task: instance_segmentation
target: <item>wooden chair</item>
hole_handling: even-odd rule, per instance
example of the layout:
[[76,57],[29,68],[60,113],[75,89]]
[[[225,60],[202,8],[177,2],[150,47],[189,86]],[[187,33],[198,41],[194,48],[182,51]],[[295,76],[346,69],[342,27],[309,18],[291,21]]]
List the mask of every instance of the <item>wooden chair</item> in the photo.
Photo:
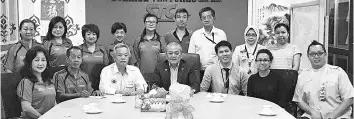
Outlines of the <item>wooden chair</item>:
[[2,102],[4,109],[5,114],[5,118],[17,118],[21,116],[21,105],[17,95],[17,86],[21,79],[21,75],[18,73],[2,73],[1,76],[1,92]]

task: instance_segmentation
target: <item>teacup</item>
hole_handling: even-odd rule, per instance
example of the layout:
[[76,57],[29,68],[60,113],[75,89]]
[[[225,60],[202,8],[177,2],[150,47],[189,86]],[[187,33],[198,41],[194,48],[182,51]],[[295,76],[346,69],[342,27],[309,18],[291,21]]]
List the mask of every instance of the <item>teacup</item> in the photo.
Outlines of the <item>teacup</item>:
[[268,113],[266,114],[273,113],[272,108],[272,106],[270,105],[264,105],[262,111],[264,113]]

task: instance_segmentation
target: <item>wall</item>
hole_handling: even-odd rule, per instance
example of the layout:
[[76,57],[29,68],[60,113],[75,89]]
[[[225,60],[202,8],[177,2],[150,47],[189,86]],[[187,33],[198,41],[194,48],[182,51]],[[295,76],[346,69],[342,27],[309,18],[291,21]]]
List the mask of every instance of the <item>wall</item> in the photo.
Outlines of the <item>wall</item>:
[[[187,9],[192,16],[189,19],[188,24],[188,28],[194,31],[202,27],[201,21],[200,21],[198,13],[201,8],[209,6],[213,8],[216,12],[216,19],[215,26],[224,30],[233,46],[243,44],[244,40],[243,34],[244,30],[247,25],[247,6],[248,0],[224,0],[218,3],[202,3],[197,1],[193,3],[167,2],[158,3],[151,0],[147,3],[137,2],[120,2],[123,0],[118,0],[114,1],[110,0],[86,0],[86,23],[93,23],[99,26],[100,30],[100,37],[98,43],[105,45],[109,44],[113,42],[113,37],[110,32],[111,25],[116,21],[120,21],[124,22],[127,26],[128,31],[126,39],[128,43],[132,43],[134,39],[142,33],[143,27],[143,15],[147,13],[145,8],[149,4],[165,4],[169,5],[173,4],[177,4],[177,8],[183,7]],[[174,22],[159,22],[158,32],[163,35],[172,30],[175,29],[176,26]]]

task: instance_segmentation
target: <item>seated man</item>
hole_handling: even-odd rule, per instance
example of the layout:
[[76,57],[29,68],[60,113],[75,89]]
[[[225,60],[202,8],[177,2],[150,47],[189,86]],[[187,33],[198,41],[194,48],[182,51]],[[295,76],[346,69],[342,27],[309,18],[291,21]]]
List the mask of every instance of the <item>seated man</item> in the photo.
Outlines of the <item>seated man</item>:
[[99,89],[105,93],[110,94],[114,94],[133,95],[140,94],[144,93],[144,90],[147,85],[140,71],[137,67],[131,65],[127,65],[128,63],[129,58],[131,55],[130,51],[129,46],[128,46],[124,44],[116,44],[114,47],[114,57],[115,63],[113,63],[107,66],[102,69],[100,77],[101,77],[99,87]]
[[159,87],[163,87],[165,90],[169,90],[170,85],[176,83],[178,83],[188,85],[192,88],[192,92],[194,93],[199,91],[199,81],[197,78],[196,71],[192,67],[193,64],[182,59],[182,48],[180,44],[175,42],[172,42],[167,45],[166,49],[167,51],[166,56],[166,60],[157,64],[154,71],[155,80],[157,80],[157,84]]
[[206,68],[205,73],[203,77],[203,79],[200,85],[200,91],[202,91],[207,92],[211,85],[212,91],[213,92],[231,94],[238,94],[242,91],[245,96],[247,93],[247,85],[248,75],[246,71],[238,66],[233,64],[232,59],[232,48],[231,44],[227,41],[220,41],[214,48],[219,60],[216,64],[213,64]]
[[326,63],[327,55],[326,50],[324,45],[314,40],[308,47],[307,55],[313,68],[303,70],[299,75],[293,99],[293,101],[297,103],[300,108],[305,111],[301,118],[304,119],[344,119],[342,118],[349,119],[351,114],[351,107],[350,107],[353,103],[354,89],[347,75],[343,69],[337,66],[333,66]]
[[54,83],[56,87],[57,97],[58,102],[60,102],[80,97],[87,97],[91,95],[91,94],[96,95],[101,95],[101,93],[99,90],[93,91],[92,86],[91,88],[91,83],[87,74],[80,70],[80,66],[82,62],[82,58],[83,54],[82,49],[76,46],[74,46],[69,48],[66,52],[67,59],[66,59],[68,64],[67,68],[61,70],[55,73],[53,77]]

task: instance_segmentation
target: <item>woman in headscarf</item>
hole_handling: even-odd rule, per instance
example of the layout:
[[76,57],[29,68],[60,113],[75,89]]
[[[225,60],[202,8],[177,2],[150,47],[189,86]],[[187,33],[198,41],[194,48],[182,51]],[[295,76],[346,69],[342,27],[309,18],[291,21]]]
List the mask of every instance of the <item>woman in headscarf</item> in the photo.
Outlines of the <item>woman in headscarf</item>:
[[240,66],[246,70],[249,75],[257,73],[257,68],[255,64],[255,57],[256,53],[261,49],[264,49],[264,46],[257,44],[257,42],[259,38],[259,33],[258,29],[254,26],[249,26],[245,29],[244,34],[245,44],[240,45],[235,48],[232,58],[234,64],[238,66]]

